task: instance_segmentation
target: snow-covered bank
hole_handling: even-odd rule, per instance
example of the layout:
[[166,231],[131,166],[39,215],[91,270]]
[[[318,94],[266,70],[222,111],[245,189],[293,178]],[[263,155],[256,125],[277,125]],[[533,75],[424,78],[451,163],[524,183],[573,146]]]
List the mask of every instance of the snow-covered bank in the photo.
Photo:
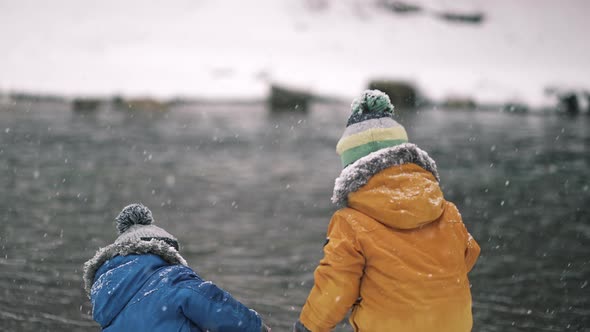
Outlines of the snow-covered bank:
[[236,0],[200,1],[177,0],[173,2],[114,1],[84,2],[69,0],[42,3],[29,1],[0,2],[0,41],[3,51],[0,55],[0,90],[30,90],[50,93],[152,95],[166,97],[180,95],[214,98],[223,97],[264,97],[270,80],[307,88],[318,93],[347,97],[356,95],[375,76],[414,81],[426,95],[437,100],[453,94],[473,96],[478,102],[517,101],[538,105],[548,102],[542,91],[548,86],[590,88],[590,47],[582,34],[590,29],[586,16],[590,3],[582,0],[560,2],[548,1],[456,1],[451,5],[432,0],[412,1],[428,8],[482,11],[487,16],[482,25],[458,25],[435,19],[428,15],[396,15],[380,7],[376,1],[284,1],[262,0],[245,2]]

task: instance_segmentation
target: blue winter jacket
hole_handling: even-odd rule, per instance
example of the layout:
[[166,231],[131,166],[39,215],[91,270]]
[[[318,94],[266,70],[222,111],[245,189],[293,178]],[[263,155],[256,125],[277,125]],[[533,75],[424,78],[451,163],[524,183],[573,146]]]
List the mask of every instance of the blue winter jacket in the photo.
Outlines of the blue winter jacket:
[[85,266],[85,278],[95,272],[90,292],[90,296],[93,307],[93,317],[101,326],[104,331],[211,331],[254,331],[258,332],[262,330],[262,322],[259,315],[236,300],[227,292],[219,288],[211,282],[202,280],[193,270],[183,264],[172,264],[158,255],[150,253],[142,254],[115,255],[93,269],[92,264],[100,264],[99,254]]

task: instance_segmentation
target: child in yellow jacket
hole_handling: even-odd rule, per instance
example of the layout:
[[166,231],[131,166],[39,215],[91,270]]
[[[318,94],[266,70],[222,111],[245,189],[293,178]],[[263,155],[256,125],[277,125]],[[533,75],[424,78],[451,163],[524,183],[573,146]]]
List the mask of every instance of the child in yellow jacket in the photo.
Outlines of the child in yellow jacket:
[[314,274],[314,284],[295,326],[295,331],[328,332],[347,315],[351,308],[350,323],[355,331],[468,332],[472,327],[471,294],[467,274],[476,262],[480,249],[463,224],[460,213],[454,204],[445,200],[438,183],[439,177],[435,162],[422,150],[409,142],[405,129],[393,119],[393,108],[387,95],[377,90],[364,92],[361,98],[354,101],[346,129],[336,148],[344,168],[336,181],[332,201],[342,207],[332,217],[327,231],[328,241],[324,248],[324,256]]

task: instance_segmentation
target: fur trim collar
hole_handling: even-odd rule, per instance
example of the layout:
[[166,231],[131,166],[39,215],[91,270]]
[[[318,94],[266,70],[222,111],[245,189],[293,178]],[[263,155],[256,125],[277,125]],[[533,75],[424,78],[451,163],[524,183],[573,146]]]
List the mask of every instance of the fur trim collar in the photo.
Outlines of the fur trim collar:
[[174,265],[182,265],[187,266],[185,259],[172,247],[163,241],[154,239],[149,241],[139,241],[115,243],[98,250],[93,258],[84,263],[84,267],[83,278],[86,292],[89,297],[96,273],[101,266],[108,260],[118,255],[124,256],[132,254],[154,254],[159,256],[167,262]]
[[372,176],[389,167],[410,163],[414,163],[432,173],[438,182],[440,180],[435,161],[424,151],[412,143],[405,143],[393,147],[381,149],[366,156],[356,161],[343,169],[340,175],[335,181],[334,191],[331,200],[340,207],[346,206],[348,194],[356,191],[366,184]]

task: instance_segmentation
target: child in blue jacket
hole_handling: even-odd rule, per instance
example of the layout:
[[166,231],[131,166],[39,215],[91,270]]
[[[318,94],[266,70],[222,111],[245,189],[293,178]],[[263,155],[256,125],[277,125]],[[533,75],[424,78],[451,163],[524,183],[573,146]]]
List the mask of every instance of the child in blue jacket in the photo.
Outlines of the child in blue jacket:
[[84,276],[85,288],[91,300],[93,308],[93,318],[100,324],[103,331],[208,331],[212,332],[239,331],[271,331],[263,323],[258,313],[235,300],[230,294],[211,283],[200,278],[187,264],[178,251],[179,247],[176,238],[164,230],[152,224],[153,219],[150,209],[140,204],[133,204],[124,208],[116,219],[119,236],[114,243],[99,250],[94,257],[84,264]]

